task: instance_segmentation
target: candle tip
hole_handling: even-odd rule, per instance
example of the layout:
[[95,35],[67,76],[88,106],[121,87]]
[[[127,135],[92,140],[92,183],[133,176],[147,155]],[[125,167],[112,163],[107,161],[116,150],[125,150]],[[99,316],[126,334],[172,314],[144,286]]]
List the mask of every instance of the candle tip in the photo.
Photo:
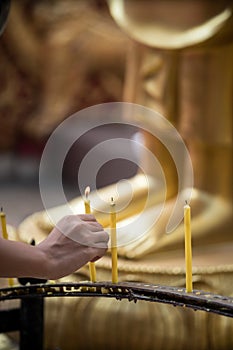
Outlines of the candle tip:
[[90,188],[88,185],[85,190],[85,196],[87,199],[90,193]]

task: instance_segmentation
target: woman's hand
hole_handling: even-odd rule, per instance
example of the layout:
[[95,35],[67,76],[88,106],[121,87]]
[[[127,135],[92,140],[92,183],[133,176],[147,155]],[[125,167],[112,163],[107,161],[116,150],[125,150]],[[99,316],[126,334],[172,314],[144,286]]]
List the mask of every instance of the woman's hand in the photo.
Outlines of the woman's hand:
[[94,216],[90,214],[81,215],[72,215],[62,218],[46,239],[36,246],[36,248],[43,252],[46,257],[46,260],[48,264],[48,279],[56,279],[74,272],[88,262],[97,260],[105,254],[107,250],[109,237],[100,224],[96,220]]

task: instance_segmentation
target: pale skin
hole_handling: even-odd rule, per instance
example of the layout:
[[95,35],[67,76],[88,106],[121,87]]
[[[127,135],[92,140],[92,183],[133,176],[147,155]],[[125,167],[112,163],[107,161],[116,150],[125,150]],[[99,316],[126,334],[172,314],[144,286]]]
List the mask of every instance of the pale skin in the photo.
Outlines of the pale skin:
[[51,232],[46,239],[35,246],[20,242],[7,240],[0,237],[0,277],[29,277],[47,279],[58,279],[74,272],[90,261],[95,261],[102,257],[106,252],[109,237],[100,224],[96,220],[92,214],[84,215],[73,215],[67,216],[60,220],[58,224]]

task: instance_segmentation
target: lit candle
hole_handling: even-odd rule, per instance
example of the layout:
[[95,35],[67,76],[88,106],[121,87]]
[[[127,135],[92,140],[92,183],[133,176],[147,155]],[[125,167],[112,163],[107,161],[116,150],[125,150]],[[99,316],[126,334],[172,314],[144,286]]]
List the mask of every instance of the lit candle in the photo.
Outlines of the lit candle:
[[185,250],[186,270],[186,292],[191,292],[193,291],[192,280],[192,251],[191,232],[191,210],[190,206],[189,206],[186,201],[186,205],[184,207],[184,219],[185,239]]
[[[3,213],[3,208],[1,208],[0,217],[1,215],[1,224],[3,237],[4,239],[8,239],[8,236],[6,222],[6,216],[4,212]],[[13,278],[9,278],[8,281],[10,287],[12,287],[14,285],[14,281]]]
[[[90,191],[90,187],[88,186],[85,190],[85,200],[84,198],[85,212],[86,214],[90,214],[91,212],[89,196]],[[91,282],[96,282],[96,272],[95,263],[93,262],[89,262],[89,268],[90,278]]]
[[116,226],[116,218],[115,203],[112,197],[111,199],[111,204],[110,221],[111,239],[111,247],[112,265],[112,281],[113,283],[117,283],[118,281],[118,277],[117,258],[117,245]]
[[90,214],[91,213],[90,204],[89,196],[90,192],[90,187],[88,187],[90,186],[86,187],[85,192],[85,200],[84,198],[85,212],[86,214]]

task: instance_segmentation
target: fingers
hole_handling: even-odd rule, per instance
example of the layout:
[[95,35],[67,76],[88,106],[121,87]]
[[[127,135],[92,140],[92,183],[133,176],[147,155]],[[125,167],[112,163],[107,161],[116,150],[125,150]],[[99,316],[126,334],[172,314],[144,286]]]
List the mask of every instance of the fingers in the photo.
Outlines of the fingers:
[[57,225],[61,233],[62,233],[67,237],[80,244],[84,246],[94,247],[98,249],[106,249],[108,243],[109,237],[106,231],[105,232],[102,225],[96,221],[95,217],[91,214],[83,214],[79,215],[72,215],[64,217]]
[[[101,231],[97,231],[95,232],[93,231],[88,234],[88,238],[86,235],[86,240],[82,242],[83,245],[96,249],[102,249],[106,250],[108,247],[109,236],[107,232],[102,229]],[[101,255],[103,255],[102,253]]]
[[93,222],[89,223],[89,222],[86,224],[88,229],[93,232],[98,232],[103,231],[103,226],[97,222]]
[[100,252],[100,248],[98,251],[98,255],[97,255],[89,261],[94,262],[95,262],[105,255],[106,251],[106,249],[101,249],[101,250]]
[[94,262],[96,261],[106,254],[108,248],[106,244],[105,246],[102,241],[102,245],[101,245],[100,241],[95,247],[91,247],[90,254],[90,260],[88,261]]
[[99,244],[103,244],[103,243],[107,245],[109,239],[109,235],[104,231],[100,231],[102,232],[94,233],[93,233],[92,237],[93,237],[92,241],[97,247],[99,242]]
[[92,214],[79,214],[74,216],[84,221],[97,222],[95,216]]
[[105,230],[104,232],[103,226],[98,222],[97,222],[95,217],[91,214],[86,214],[82,215],[82,214],[77,217],[88,224],[86,226],[88,230],[94,233],[98,233],[98,235],[93,236],[93,241],[94,243],[103,242],[108,242],[109,238],[109,236]]

